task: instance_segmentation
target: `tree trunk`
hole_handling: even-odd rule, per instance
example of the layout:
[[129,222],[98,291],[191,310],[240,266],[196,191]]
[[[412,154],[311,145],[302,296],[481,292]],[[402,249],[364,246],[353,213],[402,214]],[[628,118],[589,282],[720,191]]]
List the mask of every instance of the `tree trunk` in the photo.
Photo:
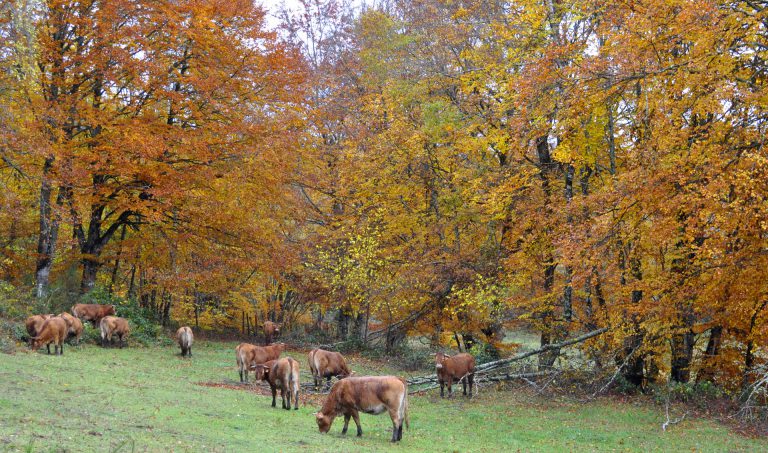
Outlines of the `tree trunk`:
[[340,340],[345,341],[348,339],[348,325],[350,317],[348,310],[345,306],[344,308],[339,309],[338,320],[337,319],[338,325],[338,334]]
[[719,352],[722,336],[722,326],[715,326],[710,329],[710,333],[705,352],[702,358],[702,364],[696,376],[696,382],[713,382],[715,378],[716,367],[714,362]]
[[124,224],[122,228],[119,247],[116,256],[114,266],[112,271],[110,283],[108,291],[110,295],[113,293],[113,289],[116,282],[117,276],[119,270],[120,262],[120,258],[122,251],[123,241],[125,240],[126,232],[126,225]]
[[82,271],[81,289],[81,294],[84,294],[92,290],[95,285],[97,275],[99,270],[101,266],[100,262],[90,258],[86,258],[82,260],[83,272]]
[[52,189],[49,175],[53,162],[53,158],[48,157],[45,161],[43,168],[43,173],[40,192],[39,221],[39,234],[37,251],[36,270],[36,298],[43,298],[48,295],[50,275],[54,257],[59,225],[58,217],[53,211],[51,203]]
[[693,332],[689,331],[682,333],[672,335],[671,342],[672,347],[671,368],[670,376],[671,380],[675,382],[686,383],[690,381],[691,364],[695,339]]

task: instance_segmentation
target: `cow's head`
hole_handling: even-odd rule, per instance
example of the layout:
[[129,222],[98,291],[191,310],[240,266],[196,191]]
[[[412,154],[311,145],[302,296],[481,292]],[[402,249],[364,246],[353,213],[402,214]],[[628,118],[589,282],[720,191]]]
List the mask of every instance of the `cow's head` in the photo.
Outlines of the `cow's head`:
[[354,376],[356,373],[355,371],[351,371],[347,370],[346,372],[339,373],[337,376],[338,379],[343,379],[345,378]]
[[435,356],[436,369],[442,369],[446,358],[449,358],[450,356],[441,352],[437,352]]
[[251,366],[251,370],[254,371],[257,380],[267,380],[269,376],[270,371],[270,367],[266,365],[262,364]]
[[34,351],[38,350],[42,345],[43,341],[39,336],[37,337],[33,337],[30,339],[31,343],[30,341],[31,350]]
[[332,422],[332,418],[326,415],[321,412],[317,412],[315,415],[316,420],[320,433],[327,433],[330,429]]

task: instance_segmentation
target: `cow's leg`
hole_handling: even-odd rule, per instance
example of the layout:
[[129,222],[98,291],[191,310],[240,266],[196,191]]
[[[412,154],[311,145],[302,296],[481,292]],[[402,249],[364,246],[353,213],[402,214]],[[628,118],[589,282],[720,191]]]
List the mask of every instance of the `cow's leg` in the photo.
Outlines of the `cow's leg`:
[[275,386],[271,387],[272,395],[273,396],[272,407],[276,407],[276,398],[277,390]]
[[297,388],[294,393],[294,410],[298,410],[299,409],[298,404],[298,399],[299,391]]
[[473,394],[474,378],[474,373],[470,374],[469,375],[467,378],[469,382],[469,395],[471,398]]
[[291,402],[291,393],[289,389],[281,388],[281,396],[283,404],[283,409],[290,410]]
[[351,417],[351,415],[349,414],[344,414],[344,425],[342,430],[342,434],[344,435],[347,433],[349,421]]
[[357,435],[358,437],[362,436],[362,430],[359,417],[359,414],[357,410],[353,410],[352,414],[351,414],[355,422],[357,429]]
[[191,350],[191,346],[187,349],[187,353],[188,357],[191,357],[192,355]]
[[443,381],[439,381],[440,389],[440,395],[442,399],[444,396],[444,383]]
[[64,341],[62,341],[60,345],[60,355],[63,355],[64,343]]
[[245,382],[244,379],[243,373],[244,371],[242,367],[242,365],[239,369],[239,373],[240,381],[241,383]]
[[326,389],[329,389],[331,386],[331,376],[327,376],[326,387]]
[[389,412],[392,422],[393,426],[393,430],[391,442],[395,442],[399,440],[398,438],[399,430],[399,426],[402,422],[400,419],[397,408],[390,408]]
[[463,391],[463,395],[466,396],[467,394],[467,378],[466,376],[461,379]]
[[448,398],[452,398],[452,379],[453,378],[449,377],[446,383],[448,391]]
[[47,354],[50,355],[50,343],[46,345],[47,350]]

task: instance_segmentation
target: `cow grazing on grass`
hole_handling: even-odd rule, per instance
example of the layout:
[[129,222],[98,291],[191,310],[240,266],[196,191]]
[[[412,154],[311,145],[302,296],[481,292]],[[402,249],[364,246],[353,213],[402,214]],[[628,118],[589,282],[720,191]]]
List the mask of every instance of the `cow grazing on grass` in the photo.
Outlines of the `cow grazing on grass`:
[[248,371],[255,365],[278,359],[280,355],[285,349],[285,343],[279,343],[269,346],[262,347],[247,343],[241,343],[236,348],[236,358],[241,382],[247,382],[248,378]]
[[102,319],[107,316],[115,316],[116,313],[114,305],[86,304],[76,304],[71,309],[72,314],[76,317],[84,321],[90,321],[94,327],[97,327]]
[[45,321],[54,315],[48,314],[44,314],[42,315],[33,315],[29,317],[25,320],[25,327],[29,337],[29,343],[31,347],[33,337],[37,336],[42,326]]
[[402,439],[402,429],[403,421],[409,428],[408,417],[408,394],[407,385],[403,379],[392,376],[367,376],[365,377],[351,377],[340,380],[334,384],[320,411],[315,414],[317,424],[321,433],[328,432],[336,416],[344,415],[344,426],[341,434],[346,434],[350,417],[354,419],[357,429],[357,436],[362,436],[362,431],[359,419],[359,411],[375,415],[388,411],[393,424],[392,443]]
[[280,324],[269,321],[265,321],[263,327],[265,339],[265,344],[270,345],[275,337],[280,334],[280,330],[281,326]]
[[276,407],[276,397],[277,389],[280,389],[283,409],[290,410],[292,397],[294,402],[294,409],[298,411],[299,375],[299,366],[297,361],[290,357],[286,357],[260,364],[255,365],[251,368],[255,373],[255,377],[256,381],[262,380],[269,383],[273,395],[272,407]]
[[120,344],[120,348],[123,348],[126,339],[130,332],[130,328],[126,319],[114,316],[106,316],[101,319],[100,324],[101,340],[102,346],[106,346],[108,344],[112,344],[113,336],[117,336]]
[[181,353],[182,357],[187,356],[191,357],[191,349],[193,342],[194,336],[191,328],[187,326],[183,326],[178,329],[176,335],[178,343],[181,349]]
[[471,398],[474,381],[474,375],[476,363],[472,355],[465,353],[461,353],[454,356],[450,356],[442,353],[437,353],[435,357],[436,361],[436,370],[439,386],[440,384],[440,396],[444,398],[444,386],[447,386],[449,397],[452,397],[452,385],[454,381],[461,381],[463,386],[463,394],[467,396],[467,385],[469,385],[469,395]]
[[335,376],[340,379],[348,377],[353,374],[348,367],[342,354],[317,348],[309,352],[308,359],[310,370],[314,380],[314,385],[317,390],[322,383],[323,378],[327,378],[327,386],[330,387],[331,378]]
[[61,318],[57,317],[51,317],[43,323],[39,330],[38,335],[32,338],[31,348],[34,351],[38,350],[42,345],[46,346],[48,354],[50,354],[50,344],[54,342],[54,353],[58,355],[63,355],[63,344],[67,336],[67,332],[68,330],[66,322]]
[[62,312],[59,316],[60,318],[64,319],[67,324],[68,330],[68,337],[75,337],[75,344],[79,344],[80,339],[82,335],[84,327],[80,319],[66,312]]

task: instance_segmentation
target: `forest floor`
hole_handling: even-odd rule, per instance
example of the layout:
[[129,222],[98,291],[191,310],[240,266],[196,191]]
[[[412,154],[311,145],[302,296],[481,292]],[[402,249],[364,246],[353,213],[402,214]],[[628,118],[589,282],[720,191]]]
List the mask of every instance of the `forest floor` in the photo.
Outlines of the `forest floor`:
[[[337,419],[328,435],[319,434],[312,414],[320,408],[322,395],[302,395],[298,412],[271,408],[265,387],[240,384],[234,358],[235,342],[200,342],[194,346],[192,359],[181,358],[176,347],[105,349],[92,345],[66,348],[64,357],[28,352],[22,348],[14,355],[0,354],[0,451],[296,451],[602,451],[768,451],[768,439],[742,437],[723,425],[705,418],[689,417],[663,433],[664,411],[658,406],[642,401],[619,402],[610,398],[580,404],[575,398],[541,398],[526,392],[498,391],[484,387],[474,399],[440,400],[437,389],[410,398],[410,430],[405,430],[401,444],[390,445],[391,425],[388,415],[361,415],[363,438],[354,437],[354,424],[348,436],[341,436],[342,420]],[[401,373],[377,362],[351,356],[351,366],[359,374]],[[293,350],[285,353],[299,360],[305,379],[306,352]]]

